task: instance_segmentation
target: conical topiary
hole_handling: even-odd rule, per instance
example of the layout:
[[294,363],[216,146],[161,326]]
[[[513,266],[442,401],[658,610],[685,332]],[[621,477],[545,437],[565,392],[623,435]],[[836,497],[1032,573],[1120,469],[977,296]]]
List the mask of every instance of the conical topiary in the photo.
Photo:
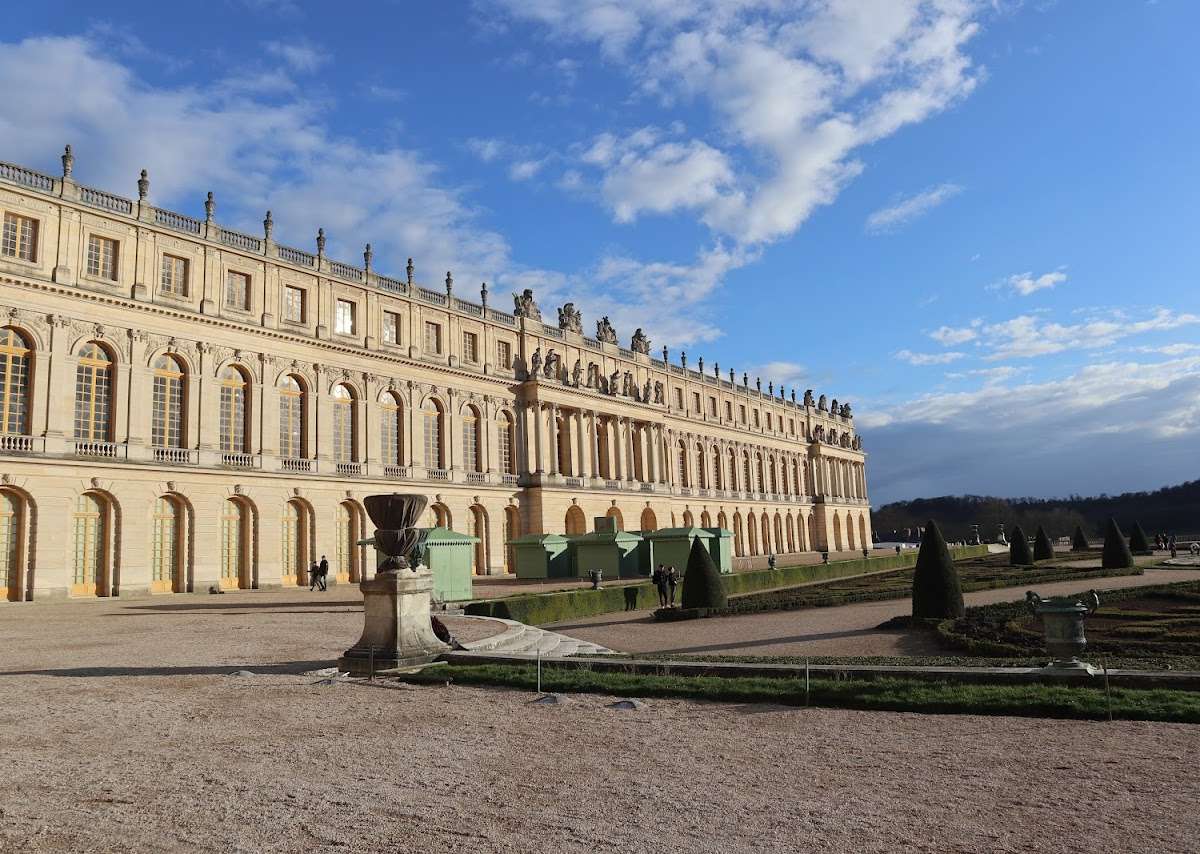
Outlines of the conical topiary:
[[1034,553],[1033,552],[1035,561],[1046,560],[1051,560],[1054,556],[1053,546],[1043,527],[1039,525],[1035,534]]
[[682,607],[686,609],[694,608],[719,609],[726,607],[727,597],[720,574],[707,549],[698,538],[692,544],[683,581]]
[[1090,549],[1090,544],[1081,527],[1077,525],[1074,532],[1072,540],[1072,551],[1085,551]]
[[1102,568],[1107,569],[1125,568],[1133,566],[1133,559],[1128,544],[1114,519],[1110,518],[1107,526],[1102,556]]
[[1034,564],[1034,559],[1029,546],[1027,538],[1019,525],[1014,527],[1010,535],[1010,565],[1017,566],[1028,566]]
[[958,573],[949,553],[946,543],[936,523],[931,520],[927,524],[915,567],[912,598],[912,615],[914,619],[963,617],[965,608]]
[[1151,548],[1146,535],[1139,522],[1135,521],[1129,540],[1129,547],[1133,554],[1151,554]]

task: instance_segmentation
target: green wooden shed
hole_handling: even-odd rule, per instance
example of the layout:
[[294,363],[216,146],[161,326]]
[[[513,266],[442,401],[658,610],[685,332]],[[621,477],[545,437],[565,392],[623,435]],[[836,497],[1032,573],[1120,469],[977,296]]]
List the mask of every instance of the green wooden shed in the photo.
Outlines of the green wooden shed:
[[[473,574],[474,546],[480,541],[475,537],[459,533],[444,527],[418,529],[420,536],[411,557],[430,569],[434,582],[433,599],[444,602],[473,600]],[[381,566],[386,558],[384,554],[376,549],[376,569]],[[374,538],[359,540],[359,544],[374,546]]]
[[690,527],[660,529],[643,535],[652,545],[651,559],[654,566],[661,564],[668,566],[674,565],[682,575],[686,570],[688,559],[693,542],[699,539],[710,552],[721,573],[732,573],[730,550],[726,548],[723,555],[719,544],[714,548],[714,540],[718,541],[724,540],[710,529]]
[[573,571],[578,577],[587,578],[590,570],[601,569],[605,579],[639,577],[638,551],[643,539],[635,533],[611,530],[613,531],[597,531],[587,534],[569,537],[572,554]]
[[568,537],[555,534],[530,534],[508,541],[513,548],[516,565],[516,574],[518,578],[567,578],[572,576],[571,556]]

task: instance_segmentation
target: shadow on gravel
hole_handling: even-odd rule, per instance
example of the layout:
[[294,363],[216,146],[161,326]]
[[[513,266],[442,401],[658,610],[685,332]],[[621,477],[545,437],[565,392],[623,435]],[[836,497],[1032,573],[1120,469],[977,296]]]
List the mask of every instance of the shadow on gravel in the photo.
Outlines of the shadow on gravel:
[[879,630],[872,628],[864,629],[796,635],[780,637],[769,637],[739,642],[726,642],[706,645],[653,650],[657,653],[668,654],[682,654],[724,651],[781,644],[839,639],[879,634]]
[[[332,600],[324,599],[310,603],[296,602],[241,602],[207,601],[202,604],[198,602],[177,602],[157,604],[131,605],[124,606],[126,610],[160,612],[185,611],[262,610],[273,610],[283,613],[311,613],[311,609],[362,606],[362,598],[352,600]],[[307,609],[298,611],[286,611],[281,609]]]
[[335,659],[298,661],[275,664],[258,665],[246,663],[221,665],[162,667],[89,667],[0,671],[0,678],[17,676],[94,677],[138,676],[226,675],[242,670],[249,670],[255,675],[296,675],[337,665]]

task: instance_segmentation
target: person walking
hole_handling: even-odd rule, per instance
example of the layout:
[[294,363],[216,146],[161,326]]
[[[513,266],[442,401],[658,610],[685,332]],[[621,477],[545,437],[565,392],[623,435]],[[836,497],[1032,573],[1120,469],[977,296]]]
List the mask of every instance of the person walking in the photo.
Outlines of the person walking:
[[318,585],[320,578],[320,567],[316,560],[313,560],[310,564],[309,570],[310,586],[310,592],[312,592]]
[[652,573],[651,579],[658,593],[659,607],[664,609],[667,605],[667,574],[664,565],[660,563]]
[[326,556],[322,555],[319,567],[318,577],[319,581],[319,589],[322,591],[327,591],[327,578],[329,566]]
[[679,574],[673,564],[667,569],[667,582],[669,589],[669,607],[674,608],[675,604],[676,590],[680,580]]

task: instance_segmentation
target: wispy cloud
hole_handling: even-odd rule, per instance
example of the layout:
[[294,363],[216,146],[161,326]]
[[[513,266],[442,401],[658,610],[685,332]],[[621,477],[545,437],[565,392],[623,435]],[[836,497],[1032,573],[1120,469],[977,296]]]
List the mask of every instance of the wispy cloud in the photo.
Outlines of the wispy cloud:
[[303,73],[312,73],[331,60],[331,55],[327,52],[306,39],[300,39],[292,42],[270,41],[264,43],[264,48],[267,53],[281,60],[293,71]]
[[875,211],[869,215],[866,221],[866,232],[873,234],[881,234],[893,232],[928,213],[948,200],[961,193],[963,188],[957,184],[943,183],[897,201],[893,204]]
[[932,339],[945,346],[953,346],[965,343],[976,339],[979,335],[978,330],[982,324],[982,320],[976,319],[969,326],[959,327],[942,326],[927,335]]
[[952,351],[931,354],[914,352],[907,349],[902,349],[894,354],[896,358],[911,365],[918,366],[943,365],[965,358],[967,354],[962,352]]
[[1056,270],[1035,276],[1032,272],[1027,272],[1010,275],[1000,282],[993,286],[993,289],[1008,289],[1022,296],[1028,296],[1038,291],[1053,288],[1057,285],[1067,281],[1068,277],[1061,267]]

